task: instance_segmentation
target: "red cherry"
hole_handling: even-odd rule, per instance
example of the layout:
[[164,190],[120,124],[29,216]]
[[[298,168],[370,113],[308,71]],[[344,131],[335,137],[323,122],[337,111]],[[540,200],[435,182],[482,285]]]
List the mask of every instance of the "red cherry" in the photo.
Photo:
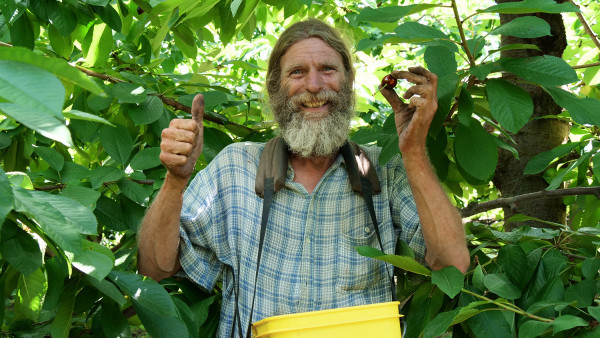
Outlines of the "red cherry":
[[387,74],[382,80],[380,88],[392,89],[396,86],[397,82],[397,79],[390,74]]

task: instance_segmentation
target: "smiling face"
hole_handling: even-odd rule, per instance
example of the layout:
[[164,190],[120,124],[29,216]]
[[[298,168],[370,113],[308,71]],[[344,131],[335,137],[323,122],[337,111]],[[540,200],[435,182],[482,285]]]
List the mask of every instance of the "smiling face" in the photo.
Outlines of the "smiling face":
[[307,118],[320,117],[327,112],[332,103],[325,97],[319,97],[315,94],[332,91],[338,92],[345,77],[344,65],[341,55],[320,38],[311,38],[298,41],[291,46],[281,58],[281,88],[287,89],[287,96],[291,98],[296,95],[303,95],[303,101],[299,105]]
[[278,91],[270,94],[270,102],[276,120],[280,127],[282,136],[292,151],[303,157],[324,157],[333,155],[344,143],[348,135],[350,121],[354,115],[354,93],[352,87],[352,81],[347,78],[341,55],[322,40],[318,38],[308,38],[296,42],[290,46],[280,60],[281,68],[281,82]]

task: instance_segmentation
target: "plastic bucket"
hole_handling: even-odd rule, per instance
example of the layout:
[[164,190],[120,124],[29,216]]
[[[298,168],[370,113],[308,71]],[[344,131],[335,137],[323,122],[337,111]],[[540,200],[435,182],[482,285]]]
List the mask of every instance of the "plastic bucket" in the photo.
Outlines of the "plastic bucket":
[[253,336],[257,338],[317,337],[364,337],[375,336],[383,338],[401,338],[399,302],[388,302],[375,304],[309,312],[269,317],[257,322],[252,325]]

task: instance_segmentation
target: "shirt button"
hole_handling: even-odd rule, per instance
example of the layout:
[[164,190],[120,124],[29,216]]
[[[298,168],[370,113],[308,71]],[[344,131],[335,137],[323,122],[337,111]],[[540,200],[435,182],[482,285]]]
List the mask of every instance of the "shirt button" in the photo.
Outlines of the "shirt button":
[[310,244],[310,239],[307,238],[305,241],[306,244]]
[[369,231],[371,231],[369,227],[365,227],[365,231],[367,234],[371,232]]

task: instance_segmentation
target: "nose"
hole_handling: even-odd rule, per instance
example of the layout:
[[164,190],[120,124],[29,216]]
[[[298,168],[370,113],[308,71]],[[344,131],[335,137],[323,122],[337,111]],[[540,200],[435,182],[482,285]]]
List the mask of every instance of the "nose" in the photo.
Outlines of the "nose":
[[324,83],[322,75],[319,71],[315,70],[311,70],[308,74],[305,79],[305,87],[307,91],[314,93],[316,93],[322,90],[324,86]]

